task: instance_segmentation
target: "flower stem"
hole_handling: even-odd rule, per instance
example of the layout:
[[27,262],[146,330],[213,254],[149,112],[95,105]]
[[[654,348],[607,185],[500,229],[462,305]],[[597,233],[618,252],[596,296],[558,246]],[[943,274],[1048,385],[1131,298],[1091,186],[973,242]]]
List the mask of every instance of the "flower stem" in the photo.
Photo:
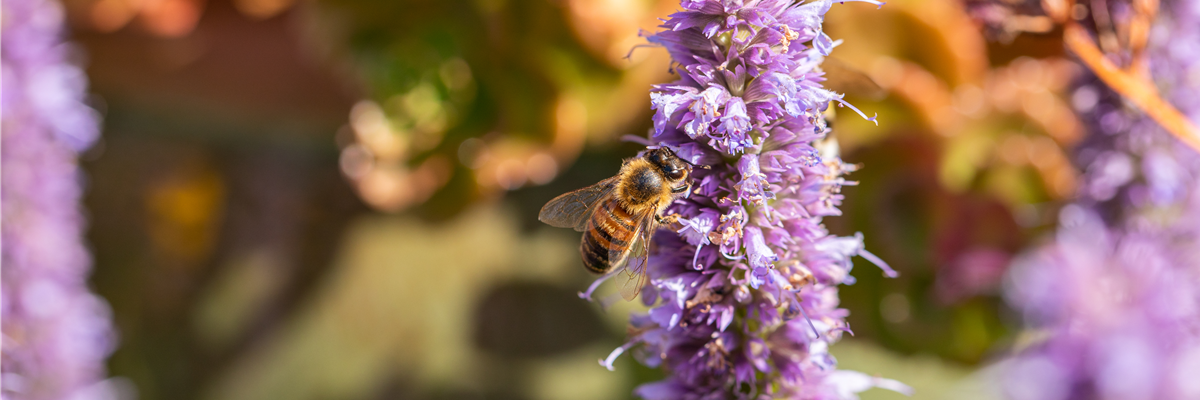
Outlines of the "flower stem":
[[1196,125],[1160,96],[1150,81],[1136,77],[1133,73],[1119,68],[1106,58],[1093,42],[1083,27],[1073,22],[1067,24],[1064,29],[1064,43],[1071,50],[1103,81],[1111,88],[1133,103],[1166,130],[1185,144],[1200,153],[1200,129]]

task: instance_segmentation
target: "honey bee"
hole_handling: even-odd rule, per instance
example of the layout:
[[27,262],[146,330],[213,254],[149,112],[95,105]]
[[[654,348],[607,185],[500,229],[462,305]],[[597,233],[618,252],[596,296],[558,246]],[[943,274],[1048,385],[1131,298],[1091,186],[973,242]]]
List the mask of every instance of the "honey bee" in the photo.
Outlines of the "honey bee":
[[573,229],[584,233],[580,245],[580,252],[584,265],[590,272],[603,275],[602,280],[621,273],[625,279],[620,292],[625,301],[635,299],[647,282],[646,261],[651,236],[661,224],[675,223],[679,215],[663,217],[661,213],[674,201],[690,190],[692,166],[665,147],[646,152],[643,156],[625,160],[617,175],[590,186],[558,196],[547,203],[539,212],[539,220],[552,226]]

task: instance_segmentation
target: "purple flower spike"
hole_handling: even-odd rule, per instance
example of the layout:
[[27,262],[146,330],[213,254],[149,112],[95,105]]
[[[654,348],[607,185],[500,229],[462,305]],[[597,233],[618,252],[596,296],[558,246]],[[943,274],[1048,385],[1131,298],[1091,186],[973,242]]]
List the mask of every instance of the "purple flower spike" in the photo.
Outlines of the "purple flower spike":
[[847,331],[845,310],[838,309],[837,285],[850,282],[851,257],[859,255],[881,267],[887,276],[896,276],[886,263],[864,250],[861,236],[832,237],[822,224],[822,216],[839,215],[841,176],[853,170],[828,149],[832,147],[822,112],[842,96],[822,88],[821,61],[839,44],[822,31],[823,16],[834,2],[821,0],[800,4],[790,0],[685,0],[649,41],[665,48],[675,60],[679,81],[655,86],[650,95],[654,114],[649,146],[670,148],[687,161],[706,167],[693,170],[693,190],[666,211],[680,216],[678,225],[656,232],[648,266],[650,284],[642,293],[650,312],[632,316],[629,341],[600,363],[608,369],[620,354],[631,353],[646,366],[665,368],[669,378],[639,387],[634,394],[646,399],[729,399],[736,398],[851,399],[872,386],[908,393],[910,389],[897,382],[836,369],[836,362],[826,349]]
[[99,134],[98,114],[83,103],[87,83],[83,70],[70,63],[71,47],[63,43],[64,11],[60,2],[48,0],[2,0],[2,89],[0,143],[0,169],[3,183],[0,200],[3,213],[0,237],[2,343],[0,347],[0,399],[91,399],[116,398],[116,386],[105,382],[105,361],[115,344],[108,305],[87,289],[90,261],[83,239],[84,221],[80,205],[82,193],[76,155],[90,146]]

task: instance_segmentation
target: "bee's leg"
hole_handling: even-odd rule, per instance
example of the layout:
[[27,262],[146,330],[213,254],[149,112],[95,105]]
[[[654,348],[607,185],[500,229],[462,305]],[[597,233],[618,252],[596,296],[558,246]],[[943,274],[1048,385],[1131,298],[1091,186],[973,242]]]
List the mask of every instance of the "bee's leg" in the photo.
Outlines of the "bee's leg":
[[681,216],[677,213],[673,213],[664,217],[656,214],[655,216],[656,222],[661,225],[672,227],[678,224],[678,221]]

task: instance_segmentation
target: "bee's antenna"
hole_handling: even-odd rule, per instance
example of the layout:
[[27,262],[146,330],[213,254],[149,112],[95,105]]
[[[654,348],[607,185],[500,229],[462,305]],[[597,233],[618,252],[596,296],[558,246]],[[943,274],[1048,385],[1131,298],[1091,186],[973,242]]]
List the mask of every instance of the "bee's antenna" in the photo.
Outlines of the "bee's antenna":
[[710,165],[696,164],[684,158],[678,156],[676,152],[668,146],[662,146],[665,148],[682,161],[687,164],[695,168],[707,169],[711,169]]
[[702,164],[696,164],[689,161],[685,159],[680,157],[679,159],[683,161],[685,163],[694,168],[709,169],[711,169],[711,166]]

